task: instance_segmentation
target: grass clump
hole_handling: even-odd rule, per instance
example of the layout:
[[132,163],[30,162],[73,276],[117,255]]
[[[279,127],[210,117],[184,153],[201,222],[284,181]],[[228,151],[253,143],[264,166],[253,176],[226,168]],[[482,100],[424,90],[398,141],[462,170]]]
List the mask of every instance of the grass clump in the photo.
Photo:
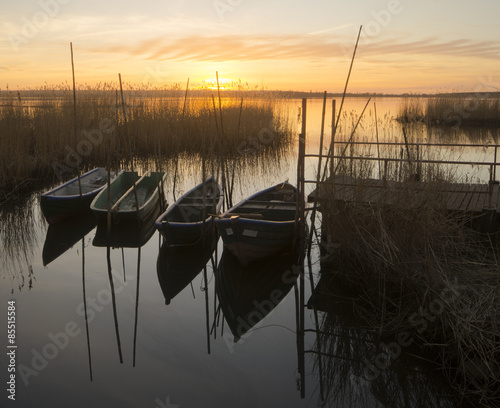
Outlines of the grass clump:
[[431,126],[439,126],[448,127],[456,129],[460,127],[493,127],[495,128],[500,127],[500,98],[496,97],[487,97],[452,95],[441,95],[443,96],[430,97],[425,99],[417,98],[407,98],[401,107],[397,120],[403,123],[408,123],[421,122]]

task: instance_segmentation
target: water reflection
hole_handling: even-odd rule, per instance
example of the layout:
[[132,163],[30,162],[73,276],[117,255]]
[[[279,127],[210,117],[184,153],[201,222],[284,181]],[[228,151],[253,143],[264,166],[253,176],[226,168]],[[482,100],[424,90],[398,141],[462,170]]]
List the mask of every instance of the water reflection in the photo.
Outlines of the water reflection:
[[172,247],[167,245],[165,241],[159,252],[157,263],[157,268],[158,280],[167,305],[203,270],[211,258],[215,250],[217,243],[217,237],[214,235],[206,241],[189,245]]
[[225,249],[216,273],[216,290],[224,317],[227,322],[236,342],[246,333],[266,317],[285,297],[294,285],[297,279],[299,269],[295,266],[298,259],[297,253],[282,253],[260,260],[249,265],[242,265],[235,256]]
[[96,219],[90,211],[85,214],[63,219],[53,224],[48,227],[42,253],[43,266],[46,266],[63,254],[72,247],[86,235],[94,229],[96,225]]
[[451,392],[437,372],[438,366],[432,365],[431,361],[418,356],[422,356],[422,351],[410,343],[412,338],[398,339],[384,338],[365,327],[356,318],[354,305],[361,300],[346,295],[349,291],[327,273],[323,273],[308,303],[308,308],[314,308],[318,315],[319,322],[313,353],[315,357],[315,371],[320,379],[320,388],[324,407],[336,406],[393,408],[400,407],[455,407]]
[[99,222],[97,226],[96,234],[92,242],[93,246],[100,247],[127,248],[139,248],[145,245],[151,238],[155,231],[155,226],[154,222],[160,213],[160,205],[157,205],[144,221],[138,222],[135,219],[128,222],[121,222],[116,224],[112,222],[108,229],[107,222]]
[[28,289],[32,288],[34,276],[33,269],[33,258],[38,245],[39,239],[38,230],[43,222],[38,209],[36,195],[30,195],[21,197],[8,205],[4,202],[0,207],[0,276],[9,280],[13,292],[16,287],[20,292],[28,282]]

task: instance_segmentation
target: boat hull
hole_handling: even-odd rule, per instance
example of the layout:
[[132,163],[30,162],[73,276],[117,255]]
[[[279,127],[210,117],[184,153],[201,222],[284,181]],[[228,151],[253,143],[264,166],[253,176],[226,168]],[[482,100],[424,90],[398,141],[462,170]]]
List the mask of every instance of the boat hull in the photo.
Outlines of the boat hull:
[[[49,224],[54,224],[63,220],[80,214],[84,214],[90,211],[89,208],[94,199],[105,186],[106,179],[105,178],[107,173],[105,169],[100,168],[96,168],[80,176],[80,179],[83,185],[84,190],[80,196],[77,177],[41,195],[40,200],[41,209],[44,216]],[[99,179],[99,184],[90,184],[93,179]]]
[[297,240],[295,232],[296,226],[295,218],[296,214],[296,198],[297,191],[295,187],[285,182],[261,191],[247,198],[230,209],[219,217],[214,220],[219,234],[224,242],[225,247],[238,258],[242,264],[246,265],[281,251],[291,250],[295,245]]
[[225,246],[242,264],[247,265],[258,260],[269,256],[280,251],[292,249],[294,245],[294,237],[295,221],[279,222],[252,220],[243,218],[229,219],[217,219],[216,223],[219,234],[223,240]]
[[[144,221],[149,217],[158,204],[160,199],[160,194],[158,186],[165,181],[166,175],[164,172],[153,172],[140,180],[136,172],[122,172],[110,185],[110,200],[112,206],[122,199],[119,207],[111,211],[111,219],[113,224],[124,223],[128,223],[136,221]],[[106,221],[108,217],[108,187],[105,187],[94,199],[90,206],[92,211],[100,223]],[[139,203],[139,209],[136,208],[134,192],[129,190],[133,187],[134,181],[137,182],[136,187]],[[122,198],[126,194],[125,200]]]
[[208,241],[213,239],[216,232],[212,214],[218,214],[222,205],[223,199],[222,189],[211,177],[205,181],[205,188],[203,188],[204,183],[199,184],[181,197],[171,206],[164,213],[159,216],[156,222],[156,227],[165,239],[167,246],[193,245],[204,240]]

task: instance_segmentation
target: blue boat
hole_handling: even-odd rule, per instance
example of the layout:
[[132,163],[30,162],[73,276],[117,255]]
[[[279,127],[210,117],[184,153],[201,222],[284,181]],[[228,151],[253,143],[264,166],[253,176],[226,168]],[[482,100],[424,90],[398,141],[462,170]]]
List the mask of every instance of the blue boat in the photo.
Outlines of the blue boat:
[[242,201],[214,220],[226,248],[235,255],[242,264],[246,265],[280,251],[293,248],[297,240],[295,236],[295,225],[297,194],[297,189],[287,182],[285,182],[259,192]]
[[[49,224],[53,224],[63,219],[89,211],[90,204],[96,196],[106,185],[108,177],[108,173],[106,169],[102,168],[94,168],[94,169],[80,176],[81,191],[82,195],[80,197],[80,189],[77,177],[41,195],[40,201],[42,212]],[[111,171],[111,178],[115,179],[115,173]]]
[[158,218],[155,225],[166,241],[167,246],[192,245],[204,239],[209,240],[215,232],[213,222],[213,216],[220,213],[223,201],[223,195],[222,188],[211,176],[203,183],[201,183],[183,195],[171,206],[162,214]]

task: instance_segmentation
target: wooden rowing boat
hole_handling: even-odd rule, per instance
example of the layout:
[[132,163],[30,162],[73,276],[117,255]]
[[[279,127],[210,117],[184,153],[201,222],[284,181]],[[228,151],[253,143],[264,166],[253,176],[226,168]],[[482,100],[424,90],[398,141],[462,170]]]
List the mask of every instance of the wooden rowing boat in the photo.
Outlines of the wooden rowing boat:
[[[139,178],[136,172],[124,171],[111,182],[109,189],[106,187],[99,193],[91,203],[90,208],[100,222],[107,220],[108,210],[108,197],[111,207],[111,211],[112,219],[115,224],[119,222],[127,222],[135,220],[142,221],[146,220],[157,205],[160,199],[160,187],[164,183],[166,176],[166,172],[148,172]],[[134,181],[137,194],[138,207],[137,209],[134,187]]]
[[219,213],[223,202],[223,193],[219,184],[212,177],[207,179],[204,183],[201,183],[186,193],[182,196],[162,214],[158,218],[156,222],[156,227],[164,237],[168,246],[191,245],[203,239],[211,239],[214,233],[213,216]]
[[[108,177],[107,169],[101,168],[94,168],[94,169],[80,176],[81,189],[82,194],[80,197],[80,191],[77,177],[41,195],[40,201],[42,212],[49,224],[53,224],[65,218],[80,214],[89,210],[89,207],[95,197],[106,185]],[[115,179],[115,173],[111,171],[111,178]]]
[[224,242],[225,247],[235,255],[241,263],[245,265],[280,251],[292,248],[296,242],[295,227],[297,189],[287,182],[285,182],[259,192],[242,201],[214,220],[217,229]]

